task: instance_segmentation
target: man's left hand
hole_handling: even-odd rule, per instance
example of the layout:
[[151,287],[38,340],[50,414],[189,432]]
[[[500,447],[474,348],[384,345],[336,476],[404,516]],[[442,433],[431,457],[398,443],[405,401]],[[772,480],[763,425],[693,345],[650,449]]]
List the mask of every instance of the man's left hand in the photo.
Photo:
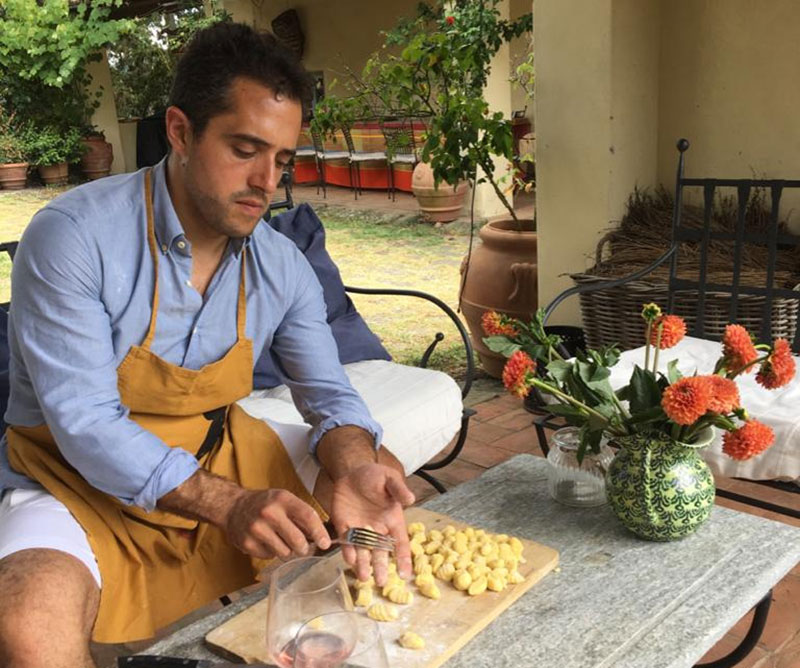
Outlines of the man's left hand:
[[[395,540],[395,552],[399,576],[405,578],[411,577],[411,556],[403,509],[414,502],[414,495],[407,486],[401,474],[393,468],[377,463],[364,463],[335,480],[333,490],[331,517],[338,535],[343,535],[349,528],[356,527],[370,528],[380,533],[391,535]],[[388,571],[388,553],[380,550],[372,551],[343,546],[343,555],[346,561],[355,568],[357,576],[362,581],[369,577],[371,564],[374,570],[376,583],[380,586],[385,583]]]

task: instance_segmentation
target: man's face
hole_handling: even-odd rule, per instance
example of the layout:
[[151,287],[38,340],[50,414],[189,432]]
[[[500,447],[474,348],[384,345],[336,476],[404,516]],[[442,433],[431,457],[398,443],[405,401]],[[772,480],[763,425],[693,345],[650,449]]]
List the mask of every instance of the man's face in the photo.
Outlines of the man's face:
[[212,117],[200,136],[192,135],[187,145],[184,175],[185,185],[194,213],[212,232],[235,238],[249,236],[266,210],[282,174],[295,149],[301,126],[302,112],[300,103],[284,97],[276,98],[273,91],[252,80],[237,77],[233,83],[229,94],[232,107],[228,111]]

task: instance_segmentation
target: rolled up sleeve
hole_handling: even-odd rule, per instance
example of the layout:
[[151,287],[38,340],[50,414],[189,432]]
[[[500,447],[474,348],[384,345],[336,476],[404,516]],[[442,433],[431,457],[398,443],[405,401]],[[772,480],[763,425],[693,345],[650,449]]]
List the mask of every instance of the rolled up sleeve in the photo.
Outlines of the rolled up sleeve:
[[101,258],[98,250],[90,247],[69,215],[48,207],[36,215],[24,234],[13,264],[13,297],[10,314],[10,325],[13,329],[11,356],[11,372],[19,371],[33,387],[45,419],[63,456],[92,486],[129,504],[152,510],[159,498],[181,484],[197,470],[198,464],[193,454],[179,448],[171,448],[130,419],[128,408],[122,404],[117,385],[117,364],[112,343],[112,323],[101,298]]
[[357,426],[371,433],[376,449],[381,445],[383,429],[372,417],[362,398],[352,386],[339,360],[337,347],[326,318],[326,310],[322,289],[316,276],[305,258],[298,253],[297,258],[294,298],[274,335],[270,354],[291,392],[296,408],[311,427],[310,450],[314,455],[319,441],[329,429],[341,426]]

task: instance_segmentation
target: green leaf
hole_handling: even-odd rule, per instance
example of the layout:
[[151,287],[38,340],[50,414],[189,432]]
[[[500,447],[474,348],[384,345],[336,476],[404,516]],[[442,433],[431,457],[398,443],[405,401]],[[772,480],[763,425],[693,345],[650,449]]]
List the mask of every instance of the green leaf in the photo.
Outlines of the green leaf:
[[630,385],[629,405],[632,413],[638,413],[646,411],[655,406],[660,405],[661,397],[661,392],[655,379],[652,373],[644,370],[637,366],[634,369],[629,385]]
[[669,381],[669,384],[673,384],[682,378],[683,376],[677,367],[678,363],[678,359],[676,359],[669,362],[667,366],[667,377]]
[[512,354],[522,348],[520,344],[512,342],[506,336],[491,336],[489,337],[484,337],[483,341],[490,350],[496,353],[501,354],[506,357],[511,357]]

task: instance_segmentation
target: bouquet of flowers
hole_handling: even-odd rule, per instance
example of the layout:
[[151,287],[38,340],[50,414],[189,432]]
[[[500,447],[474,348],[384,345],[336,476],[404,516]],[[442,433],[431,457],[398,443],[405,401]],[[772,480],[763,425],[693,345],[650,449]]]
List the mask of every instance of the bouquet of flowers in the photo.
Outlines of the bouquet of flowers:
[[780,388],[790,382],[795,373],[795,363],[788,341],[778,338],[770,345],[756,345],[744,326],[727,325],[721,345],[721,353],[711,374],[682,376],[676,360],[669,363],[665,373],[658,371],[658,353],[677,344],[686,335],[686,324],[680,316],[663,314],[657,304],[645,304],[642,313],[647,334],[644,367],[636,366],[627,385],[615,391],[609,382],[610,370],[619,360],[620,352],[614,345],[596,350],[579,351],[573,360],[559,352],[560,337],[547,334],[543,325],[544,311],[540,310],[529,324],[493,311],[484,313],[482,324],[487,337],[483,339],[490,349],[509,358],[503,370],[503,384],[513,394],[524,398],[534,387],[553,398],[548,410],[580,429],[579,462],[588,448],[597,453],[603,436],[612,439],[639,434],[690,445],[709,426],[724,430],[723,452],[734,459],[743,460],[756,456],[772,445],[775,435],[770,427],[750,417],[741,403],[736,380],[738,376],[756,371],[756,382],[768,389]]

